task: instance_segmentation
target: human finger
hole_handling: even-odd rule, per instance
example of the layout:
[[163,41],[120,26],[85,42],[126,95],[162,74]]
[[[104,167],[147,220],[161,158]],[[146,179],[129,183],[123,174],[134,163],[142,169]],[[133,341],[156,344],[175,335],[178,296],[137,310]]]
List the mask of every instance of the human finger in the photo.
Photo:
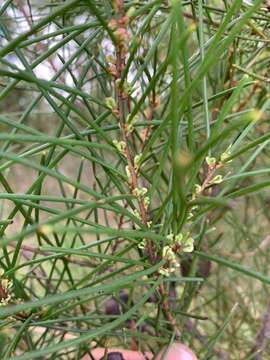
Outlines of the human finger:
[[157,360],[198,360],[196,356],[190,348],[183,344],[179,343],[173,343],[169,348],[161,350],[156,359]]

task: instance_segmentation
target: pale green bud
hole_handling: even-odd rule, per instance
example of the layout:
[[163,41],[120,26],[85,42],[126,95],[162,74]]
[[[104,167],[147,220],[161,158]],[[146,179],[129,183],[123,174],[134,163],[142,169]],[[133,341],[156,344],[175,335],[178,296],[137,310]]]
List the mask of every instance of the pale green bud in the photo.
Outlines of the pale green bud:
[[222,175],[217,175],[211,180],[211,184],[220,184],[223,180],[223,179]]
[[114,98],[110,97],[108,97],[105,99],[105,103],[107,107],[111,110],[115,109],[117,106]]
[[216,158],[215,157],[211,157],[207,156],[206,158],[206,162],[208,165],[209,166],[214,166],[216,163]]

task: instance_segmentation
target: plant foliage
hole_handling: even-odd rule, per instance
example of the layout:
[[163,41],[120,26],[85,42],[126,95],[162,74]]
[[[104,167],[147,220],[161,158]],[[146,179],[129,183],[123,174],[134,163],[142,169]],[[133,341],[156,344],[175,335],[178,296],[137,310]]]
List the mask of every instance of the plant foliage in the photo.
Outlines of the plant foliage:
[[233,359],[252,359],[256,350],[256,336],[266,304],[269,283],[269,151],[269,28],[270,14],[262,0],[255,0],[250,4],[239,0],[195,1],[71,0],[67,1],[5,0],[0,5],[0,168],[1,242],[0,322],[1,359],[79,359],[93,348],[114,346],[155,352],[175,339],[190,345],[201,359],[222,359],[229,352]]

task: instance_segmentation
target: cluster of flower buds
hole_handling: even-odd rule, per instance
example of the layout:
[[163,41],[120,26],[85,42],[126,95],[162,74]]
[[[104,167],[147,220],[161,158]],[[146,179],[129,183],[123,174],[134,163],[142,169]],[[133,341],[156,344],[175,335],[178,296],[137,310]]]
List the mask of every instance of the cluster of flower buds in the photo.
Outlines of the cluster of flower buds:
[[138,171],[140,165],[141,157],[142,159],[142,154],[137,154],[136,156],[135,154],[134,161],[135,170]]
[[[127,129],[127,133],[131,134],[134,130],[134,127],[136,123],[138,120],[138,116],[136,115],[132,117],[131,117],[130,113],[127,117],[127,125],[126,123]],[[130,86],[128,89],[129,93],[131,90]],[[124,89],[125,91],[127,90],[125,89]]]
[[13,285],[12,281],[5,277],[3,273],[3,271],[1,275],[0,273],[0,306],[4,306],[8,305],[11,302],[12,298],[11,293]]
[[110,109],[113,114],[117,117],[119,116],[119,113],[115,99],[111,97],[107,97],[105,100],[105,105]]
[[124,13],[123,12],[123,4],[121,1],[117,0],[113,2],[113,5],[116,15],[122,15],[117,18],[111,20],[108,25],[109,27],[112,31],[116,41],[116,45],[118,46],[120,50],[126,52],[128,45],[129,37],[128,39],[127,25],[129,21],[129,16]]
[[137,188],[133,189],[133,195],[138,198],[141,199],[146,195],[148,191],[147,188],[143,187],[135,187]]
[[228,145],[230,146],[221,154],[220,159],[221,163],[225,163],[226,162],[228,163],[232,161],[233,160],[227,160],[231,155],[231,149],[232,145]]
[[162,257],[166,262],[164,266],[159,269],[159,273],[164,276],[168,276],[176,271],[176,270],[180,265],[177,259],[177,254],[180,252],[191,253],[194,249],[194,239],[191,237],[189,232],[185,233],[180,233],[176,235],[170,233],[167,237],[168,244],[164,247],[162,253]]
[[167,239],[174,252],[180,252],[178,251],[189,253],[193,251],[194,249],[194,239],[191,237],[189,232],[184,232],[186,233],[180,233],[176,235],[175,235],[172,233],[171,232],[168,236],[167,234]]
[[[223,176],[219,174],[215,175],[216,170],[222,167],[227,163],[231,162],[233,160],[227,160],[230,158],[231,154],[231,149],[232,145],[231,145],[220,155],[220,159],[218,160],[214,157],[206,156],[205,161],[208,167],[208,175],[206,179],[202,185],[196,184],[195,183],[194,189],[192,193],[192,200],[194,200],[200,196],[206,188],[210,186],[219,184],[223,182]],[[191,210],[188,215],[188,220],[190,220],[194,217],[194,213],[198,208],[197,204],[191,208]]]
[[140,214],[138,210],[136,209],[131,211],[134,216],[139,219],[140,219]]
[[118,88],[121,83],[122,92],[122,96],[125,94],[129,94],[131,90],[127,81],[121,82],[121,74],[124,69],[125,65],[125,59],[127,54],[129,43],[129,38],[128,34],[127,25],[129,21],[129,16],[125,13],[123,0],[115,0],[113,2],[113,6],[116,16],[108,24],[109,29],[112,31],[113,37],[113,43],[117,55],[117,59],[115,59],[109,55],[106,57],[109,64],[107,71],[115,80],[116,85]]
[[121,154],[125,155],[126,144],[125,142],[121,140],[122,141],[119,141],[115,139],[114,138],[113,143],[114,145]]
[[146,244],[146,239],[144,239],[138,244],[138,248],[142,250],[145,250]]
[[231,151],[232,145],[230,144],[226,149],[220,156],[220,159],[218,160],[214,157],[207,156],[205,160],[209,168],[218,168],[224,165],[225,162],[230,162],[233,160],[227,160],[231,155]]
[[148,189],[144,187],[136,187],[132,192],[135,197],[139,200],[143,200],[143,203],[146,210],[147,210],[150,204],[150,198],[147,196],[146,195],[148,191]]

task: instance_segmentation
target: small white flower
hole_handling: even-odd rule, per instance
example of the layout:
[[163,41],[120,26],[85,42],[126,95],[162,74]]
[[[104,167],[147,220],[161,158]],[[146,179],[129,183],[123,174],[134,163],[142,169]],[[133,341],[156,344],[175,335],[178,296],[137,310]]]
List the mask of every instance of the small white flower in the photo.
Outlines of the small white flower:
[[184,234],[180,233],[176,235],[175,238],[175,242],[179,244],[181,244],[183,240],[183,235]]
[[146,240],[144,239],[138,244],[138,248],[142,250],[144,250],[146,245]]
[[124,154],[125,152],[126,145],[124,141],[119,141],[115,139],[114,138],[113,143],[114,145],[120,153]]
[[6,297],[1,299],[0,302],[0,306],[6,306],[10,303],[11,299],[11,295],[9,293]]
[[115,109],[116,107],[116,103],[114,99],[115,98],[109,97],[108,96],[105,100],[105,103],[107,107],[111,110]]
[[163,267],[159,269],[159,273],[164,276],[168,277],[170,274],[170,273],[169,269],[165,268],[164,269]]
[[152,221],[148,221],[147,223],[147,227],[150,228],[152,225]]
[[166,237],[167,239],[170,243],[173,242],[174,238],[174,234],[172,233],[168,234]]
[[232,144],[230,144],[228,148],[225,150],[226,151],[222,153],[220,157],[221,162],[228,162],[228,163],[232,161],[233,160],[226,161],[231,155],[231,150]]
[[223,180],[223,179],[222,175],[217,175],[211,180],[211,184],[220,184]]
[[170,246],[164,246],[163,251],[162,249],[162,253],[163,259],[164,259],[168,261],[175,261],[175,254],[171,248]]
[[202,186],[198,184],[195,184],[195,193],[196,195],[200,194],[202,190]]
[[138,154],[134,157],[134,161],[135,169],[137,170],[139,169],[140,161],[142,157],[142,154]]
[[137,198],[141,198],[145,196],[143,195],[146,195],[148,191],[147,188],[143,187],[138,187],[133,190],[133,195],[137,197]]
[[144,205],[147,210],[150,204],[150,200],[149,197],[146,196],[144,199]]
[[1,280],[1,284],[2,288],[6,290],[11,288],[13,285],[12,281],[10,281],[10,280],[6,278]]
[[130,135],[134,130],[134,126],[132,122],[130,123],[128,123],[127,126],[127,131]]
[[123,88],[127,94],[131,94],[132,92],[132,88],[131,84],[127,81],[124,81],[123,86]]
[[132,119],[130,115],[130,113],[127,117],[127,129],[128,133],[132,133],[134,129],[134,125],[135,125],[138,119],[137,115],[136,117],[135,115]]
[[215,165],[216,163],[216,158],[215,157],[211,157],[207,156],[206,158],[206,162],[210,167]]
[[140,219],[140,214],[138,210],[136,209],[131,211],[134,216],[139,219]]
[[[180,233],[174,236],[172,241],[172,245],[174,245],[174,244],[179,246],[181,251],[184,252],[192,252],[194,249],[194,240],[190,235],[188,231],[187,233],[183,234],[184,233]],[[172,261],[176,263],[177,263],[176,257],[174,253],[174,260],[172,257],[171,260]]]
[[129,179],[131,176],[130,169],[129,171],[129,167],[128,164],[125,168],[126,174]]
[[190,253],[194,250],[194,239],[192,237],[188,236],[185,238],[184,238],[181,244],[181,249],[183,252]]

